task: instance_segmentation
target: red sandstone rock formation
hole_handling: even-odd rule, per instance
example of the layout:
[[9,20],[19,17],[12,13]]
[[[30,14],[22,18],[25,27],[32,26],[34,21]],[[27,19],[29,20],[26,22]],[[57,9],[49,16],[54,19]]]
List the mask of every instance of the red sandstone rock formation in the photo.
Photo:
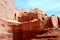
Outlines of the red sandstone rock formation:
[[[27,40],[27,39],[30,40],[28,39],[33,37],[39,34],[42,35],[40,34],[45,35],[46,38],[46,35],[51,34],[52,35],[53,34],[57,35],[58,33],[58,36],[60,32],[57,28],[59,28],[60,26],[60,17],[58,17],[54,15],[55,16],[49,16],[51,17],[47,16],[47,14],[45,12],[40,9],[37,8],[33,10],[28,11],[30,10],[16,10],[14,3],[13,4],[12,0],[0,0],[0,40],[21,40],[21,39],[25,40],[24,38],[26,38],[26,39]],[[51,30],[50,28],[55,28],[55,29]],[[58,30],[55,30],[56,28]],[[41,35],[40,37],[42,37]],[[13,21],[13,19],[14,19],[14,20]],[[44,31],[41,31],[42,30]],[[44,36],[43,35],[43,37],[44,37]],[[49,37],[50,37],[50,36],[49,35]],[[44,39],[43,38],[43,40],[44,40]],[[50,40],[50,39],[49,38],[49,40]],[[27,37],[28,37],[28,38],[27,38]]]
[[[53,16],[50,16],[51,17],[47,16],[47,14],[40,9],[37,8],[33,10],[31,10],[29,11],[29,10],[16,10],[14,4],[13,3],[12,0],[4,0],[4,1],[3,0],[0,0],[0,6],[2,7],[0,8],[0,28],[2,28],[0,29],[0,33],[5,33],[5,34],[8,34],[8,33],[14,33],[14,37],[16,37],[17,39],[15,39],[13,38],[13,39],[11,39],[12,40],[14,39],[14,40],[21,40],[19,39],[20,35],[23,36],[24,39],[26,36],[30,38],[29,36],[33,37],[34,36],[36,35],[37,32],[36,31],[38,31],[38,30],[40,31],[45,29],[48,29],[48,28],[54,28],[54,29],[57,29],[58,27],[60,27],[60,17],[55,16],[54,14]],[[15,19],[14,21],[13,19]],[[0,39],[3,40],[3,39]],[[11,4],[9,5],[9,4]],[[21,34],[20,33],[21,32]],[[24,32],[22,33],[22,32]],[[22,35],[22,34],[24,34]],[[28,35],[30,35],[28,36]],[[29,32],[28,32],[29,31]],[[32,32],[31,31],[32,31]],[[34,33],[34,34],[33,34]],[[32,35],[31,34],[32,34]],[[18,37],[18,38],[17,38]],[[7,40],[7,39],[6,39]],[[9,40],[10,40],[10,39]]]
[[[54,16],[49,16],[51,17],[47,16],[48,15],[44,13],[46,12],[42,12],[44,11],[38,9],[37,7],[36,9],[29,11],[25,10],[27,11],[23,10],[18,10],[16,14],[16,20],[20,22],[25,22],[36,19],[40,20],[40,30],[47,28],[54,28],[52,27],[57,28],[58,28],[59,24],[58,19],[58,17]],[[27,24],[27,26],[28,26],[28,25]]]

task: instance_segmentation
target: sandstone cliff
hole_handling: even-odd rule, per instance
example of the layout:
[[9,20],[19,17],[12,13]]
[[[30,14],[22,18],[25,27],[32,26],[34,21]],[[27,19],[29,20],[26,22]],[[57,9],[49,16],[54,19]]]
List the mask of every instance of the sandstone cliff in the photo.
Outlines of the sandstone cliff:
[[[15,4],[13,3],[13,0],[0,0],[0,40],[13,40],[13,36],[12,33],[7,32],[10,31],[11,32],[11,26],[8,25],[12,23],[10,21],[14,19],[14,15],[16,12]],[[9,20],[9,22],[7,20]],[[4,37],[3,39],[2,37]],[[10,35],[10,36],[9,36]],[[12,36],[11,35],[12,35]],[[11,37],[10,36],[11,36]],[[9,38],[10,37],[10,38]]]
[[15,4],[14,5],[13,0],[0,0],[0,17],[2,17],[8,19],[14,19],[14,15],[16,11]]

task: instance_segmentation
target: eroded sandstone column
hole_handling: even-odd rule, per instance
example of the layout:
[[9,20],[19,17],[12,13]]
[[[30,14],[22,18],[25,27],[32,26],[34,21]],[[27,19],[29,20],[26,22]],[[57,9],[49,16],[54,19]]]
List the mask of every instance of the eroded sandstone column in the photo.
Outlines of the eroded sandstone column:
[[58,28],[58,17],[54,15],[53,16],[52,14],[51,19],[53,26],[53,28],[56,28],[54,29]]

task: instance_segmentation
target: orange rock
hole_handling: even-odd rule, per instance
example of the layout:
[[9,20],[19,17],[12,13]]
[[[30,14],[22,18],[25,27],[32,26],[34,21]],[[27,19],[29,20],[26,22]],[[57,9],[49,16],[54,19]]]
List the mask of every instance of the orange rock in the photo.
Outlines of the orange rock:
[[36,14],[31,12],[28,14],[29,20],[38,19],[38,14]]
[[27,22],[25,23],[23,23],[21,27],[22,31],[29,31],[29,23]]
[[35,21],[31,21],[29,22],[29,26],[30,30],[38,30],[40,27],[40,21],[38,19]]
[[[46,28],[52,28],[53,27],[52,20],[51,20],[51,17],[49,17],[45,26],[46,26]],[[45,28],[45,27],[44,28]]]
[[16,25],[18,26],[14,25],[13,30],[14,33],[19,33],[20,27],[21,26]]

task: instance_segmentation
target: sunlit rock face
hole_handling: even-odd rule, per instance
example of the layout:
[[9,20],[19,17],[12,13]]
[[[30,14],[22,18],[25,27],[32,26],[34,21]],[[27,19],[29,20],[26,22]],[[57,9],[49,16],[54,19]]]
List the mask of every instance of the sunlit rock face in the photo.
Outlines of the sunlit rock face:
[[14,5],[13,0],[0,0],[0,17],[2,17],[8,19],[14,19],[14,13],[16,12],[15,3]]
[[[14,19],[14,15],[16,12],[15,4],[14,4],[13,0],[0,0],[0,27],[3,29],[1,29],[3,33],[4,30],[4,33],[11,29],[8,25],[8,20],[10,20],[10,21]],[[6,19],[6,20],[5,21],[5,19]]]
[[52,23],[54,28],[58,28],[59,24],[58,26],[58,16],[52,15],[51,17]]
[[47,16],[47,14],[42,10],[38,8],[36,8],[33,10],[37,15],[38,13],[38,17],[42,22],[43,19],[41,18]]
[[[7,20],[11,20],[10,21],[14,19],[14,15],[16,12],[15,3],[14,5],[13,0],[0,0],[0,40],[13,40],[13,34],[11,33],[12,29],[10,25],[9,27],[10,22],[9,24]],[[6,19],[6,20],[5,21],[5,19]]]
[[[4,30],[1,32],[6,31],[4,33],[9,31],[7,30],[11,30],[11,27],[10,27],[8,22],[11,21],[12,23],[12,20],[16,19],[14,17],[14,15],[16,12],[15,4],[14,4],[13,0],[0,0],[0,26],[3,28],[0,30]],[[8,21],[8,20],[9,20],[10,21]]]
[[18,10],[16,11],[15,20],[16,18],[17,22],[20,17],[21,21],[24,20],[24,16],[26,20],[27,18],[28,20],[28,13],[31,11],[27,10]]

